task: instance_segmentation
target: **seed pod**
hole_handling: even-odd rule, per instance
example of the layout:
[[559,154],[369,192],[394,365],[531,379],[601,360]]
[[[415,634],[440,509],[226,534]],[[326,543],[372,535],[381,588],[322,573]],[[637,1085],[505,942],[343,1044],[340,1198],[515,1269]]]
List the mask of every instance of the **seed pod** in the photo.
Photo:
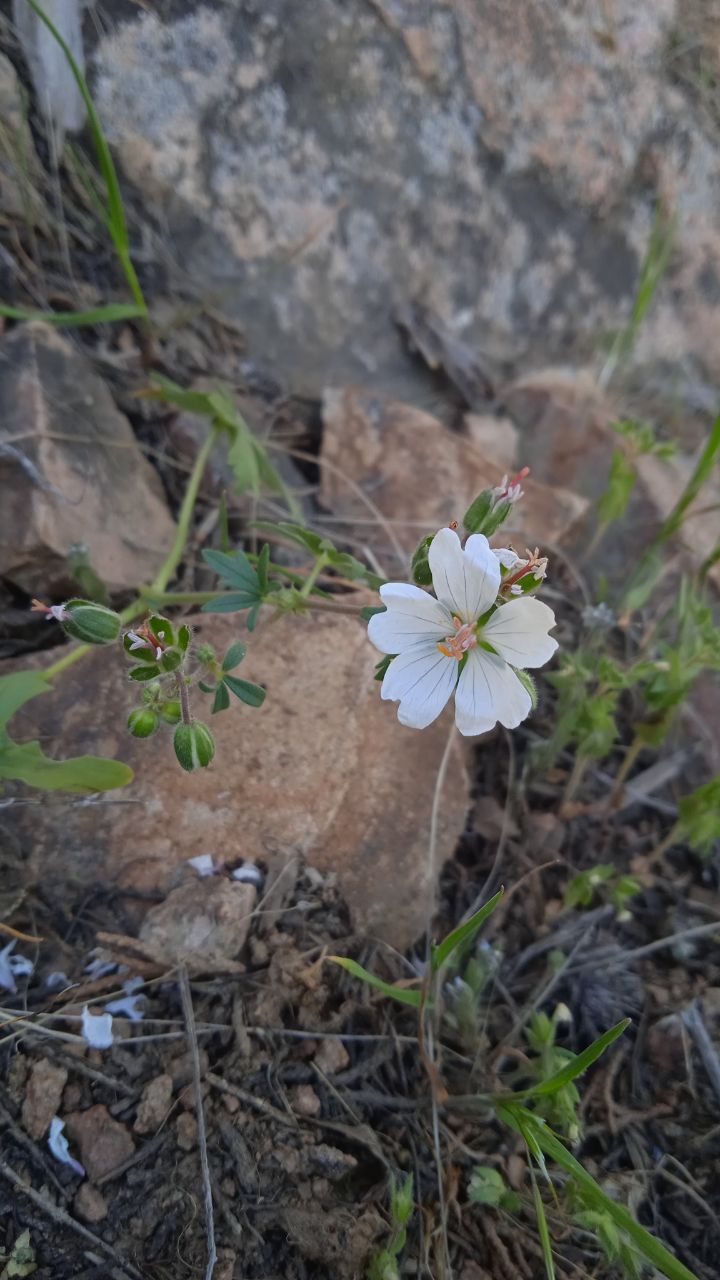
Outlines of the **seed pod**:
[[121,618],[115,611],[93,602],[80,599],[72,599],[65,604],[66,617],[62,624],[67,634],[85,643],[101,645],[111,643],[117,640],[121,626]]
[[128,718],[128,729],[133,736],[140,738],[145,738],[150,736],[158,729],[159,721],[157,714],[148,707],[135,709],[131,712]]
[[189,724],[178,724],[174,734],[174,748],[177,759],[183,769],[190,772],[200,767],[207,767],[213,758],[215,750],[213,737],[207,726],[200,722],[196,722]]

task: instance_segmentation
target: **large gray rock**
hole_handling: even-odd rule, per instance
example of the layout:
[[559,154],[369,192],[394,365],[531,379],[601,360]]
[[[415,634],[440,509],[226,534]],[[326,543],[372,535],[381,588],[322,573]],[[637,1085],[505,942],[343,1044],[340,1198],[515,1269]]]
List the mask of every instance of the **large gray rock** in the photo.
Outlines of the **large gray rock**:
[[158,476],[142,454],[128,421],[117,409],[108,390],[77,346],[48,325],[36,321],[16,328],[0,345],[0,487],[3,497],[0,507],[0,573],[30,593],[44,598],[55,591],[68,592],[72,587],[67,568],[68,551],[73,544],[86,544],[93,569],[110,590],[131,590],[154,575],[171,546],[175,531]]
[[417,398],[418,383],[399,350],[392,309],[420,295],[452,330],[489,357],[516,364],[597,355],[600,337],[626,320],[659,198],[679,217],[675,263],[641,334],[638,356],[648,367],[683,362],[683,378],[698,368],[720,373],[720,344],[707,339],[718,330],[720,251],[716,195],[720,150],[687,97],[672,85],[666,53],[676,19],[674,0],[643,6],[624,0],[607,7],[498,0],[375,0],[342,4],[334,0],[246,0],[230,6],[202,4],[164,24],[150,12],[116,27],[98,46],[95,85],[100,112],[126,172],[162,217],[163,235],[185,279],[243,321],[251,355],[271,364],[294,390],[351,380]]

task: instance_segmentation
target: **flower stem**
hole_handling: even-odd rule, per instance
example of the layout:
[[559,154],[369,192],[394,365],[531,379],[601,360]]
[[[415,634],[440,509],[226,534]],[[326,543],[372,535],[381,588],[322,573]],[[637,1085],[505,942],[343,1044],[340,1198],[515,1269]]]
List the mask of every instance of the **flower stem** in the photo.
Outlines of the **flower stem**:
[[[176,535],[171,549],[151,585],[140,589],[137,597],[119,614],[123,624],[130,622],[146,610],[145,597],[149,594],[162,594],[181,560],[189,534],[196,500],[207,462],[220,432],[218,428],[213,428],[209,433],[195,460],[179,514]],[[52,680],[87,654],[94,646],[83,644],[71,648],[43,672],[45,679]]]
[[619,806],[626,778],[645,744],[637,735],[631,743],[616,777],[614,785],[609,801],[609,807]]
[[326,566],[327,562],[325,555],[321,555],[317,559],[315,564],[308,574],[299,593],[302,598],[308,598],[317,580]]
[[672,846],[677,843],[680,831],[680,823],[676,822],[668,833],[664,838],[646,857],[648,864],[654,864],[659,861]]
[[585,773],[590,762],[590,757],[580,754],[577,755],[563,795],[561,808],[568,805],[573,798],[584,777]]
[[178,678],[177,685],[183,724],[192,724],[192,718],[190,708],[188,688],[184,676],[180,675]]

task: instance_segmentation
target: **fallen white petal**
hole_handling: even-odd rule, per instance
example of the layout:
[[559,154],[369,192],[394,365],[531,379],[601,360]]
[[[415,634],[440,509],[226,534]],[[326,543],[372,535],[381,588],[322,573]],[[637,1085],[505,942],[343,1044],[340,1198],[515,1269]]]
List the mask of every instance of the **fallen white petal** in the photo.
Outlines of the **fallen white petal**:
[[411,728],[424,728],[439,716],[451,696],[458,677],[458,664],[455,659],[447,657],[439,652],[435,643],[418,644],[391,662],[382,684],[381,697],[387,700],[399,700],[398,718],[401,723]]
[[449,528],[443,528],[434,537],[429,550],[429,561],[435,593],[442,604],[463,622],[474,622],[491,607],[497,596],[501,578],[499,561],[493,554],[484,535],[475,534],[468,538],[464,550],[457,534]]
[[548,635],[548,631],[555,625],[554,611],[541,601],[531,598],[512,600],[500,607],[483,627],[482,635],[502,657],[514,667],[525,668],[535,668],[544,665],[552,656],[558,647],[557,641]]
[[242,883],[251,883],[258,887],[262,885],[264,877],[262,871],[254,863],[248,863],[232,871],[232,879]]
[[116,1016],[123,1016],[128,1018],[133,1022],[142,1020],[144,1016],[144,1012],[139,1006],[139,1002],[144,997],[137,995],[129,994],[124,997],[107,1003],[105,1007],[106,1013]]
[[461,735],[472,736],[486,732],[498,722],[507,728],[515,728],[528,716],[532,706],[530,695],[503,658],[479,648],[469,651],[467,662],[461,674],[456,693],[456,723]]
[[62,971],[53,971],[45,978],[45,985],[48,990],[53,991],[65,988],[71,985],[68,976]]
[[453,631],[452,617],[444,606],[426,591],[410,584],[390,583],[380,587],[380,595],[386,607],[386,613],[373,615],[368,624],[368,638],[383,653],[398,654],[422,640],[441,640]]
[[71,1167],[75,1173],[81,1177],[85,1177],[85,1170],[82,1164],[70,1155],[67,1140],[63,1134],[64,1124],[60,1117],[56,1116],[51,1120],[48,1143],[49,1148],[57,1160]]
[[28,976],[33,973],[34,965],[30,959],[21,955],[12,954],[17,941],[13,939],[0,953],[0,986],[14,995],[17,991],[17,986],[15,980],[15,976]]
[[212,855],[208,854],[201,854],[187,860],[188,864],[196,870],[199,876],[204,877],[215,874],[215,868]]
[[82,1035],[89,1047],[97,1049],[106,1049],[111,1047],[113,1043],[112,1025],[113,1021],[111,1013],[96,1015],[90,1013],[87,1005],[85,1005],[82,1012],[82,1020],[81,1029]]
[[115,972],[118,968],[117,962],[106,959],[107,953],[103,952],[99,949],[95,949],[97,951],[89,953],[95,957],[85,966],[84,972],[88,974],[92,981],[111,973]]

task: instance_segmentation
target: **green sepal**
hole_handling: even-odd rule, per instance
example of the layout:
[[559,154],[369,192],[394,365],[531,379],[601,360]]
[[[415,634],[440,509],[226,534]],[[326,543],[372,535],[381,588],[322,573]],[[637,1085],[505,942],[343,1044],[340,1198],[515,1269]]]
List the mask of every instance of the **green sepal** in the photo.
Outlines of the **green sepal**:
[[429,564],[429,551],[434,535],[429,535],[422,538],[412,557],[411,566],[411,574],[413,582],[422,587],[432,586],[432,575]]
[[181,653],[178,649],[172,648],[163,653],[160,660],[160,665],[163,671],[168,673],[174,671],[181,665],[183,657]]
[[484,531],[483,525],[492,508],[493,502],[493,489],[486,489],[481,492],[469,506],[463,518],[463,526],[470,534]]
[[147,624],[153,635],[166,646],[172,646],[175,642],[174,631],[169,620],[160,615],[153,615],[148,620]]
[[160,670],[157,664],[138,666],[129,672],[129,678],[139,682],[144,682],[155,679],[160,674]]
[[187,650],[189,646],[191,637],[191,632],[188,626],[183,624],[178,628],[177,644],[182,654],[184,654]]

